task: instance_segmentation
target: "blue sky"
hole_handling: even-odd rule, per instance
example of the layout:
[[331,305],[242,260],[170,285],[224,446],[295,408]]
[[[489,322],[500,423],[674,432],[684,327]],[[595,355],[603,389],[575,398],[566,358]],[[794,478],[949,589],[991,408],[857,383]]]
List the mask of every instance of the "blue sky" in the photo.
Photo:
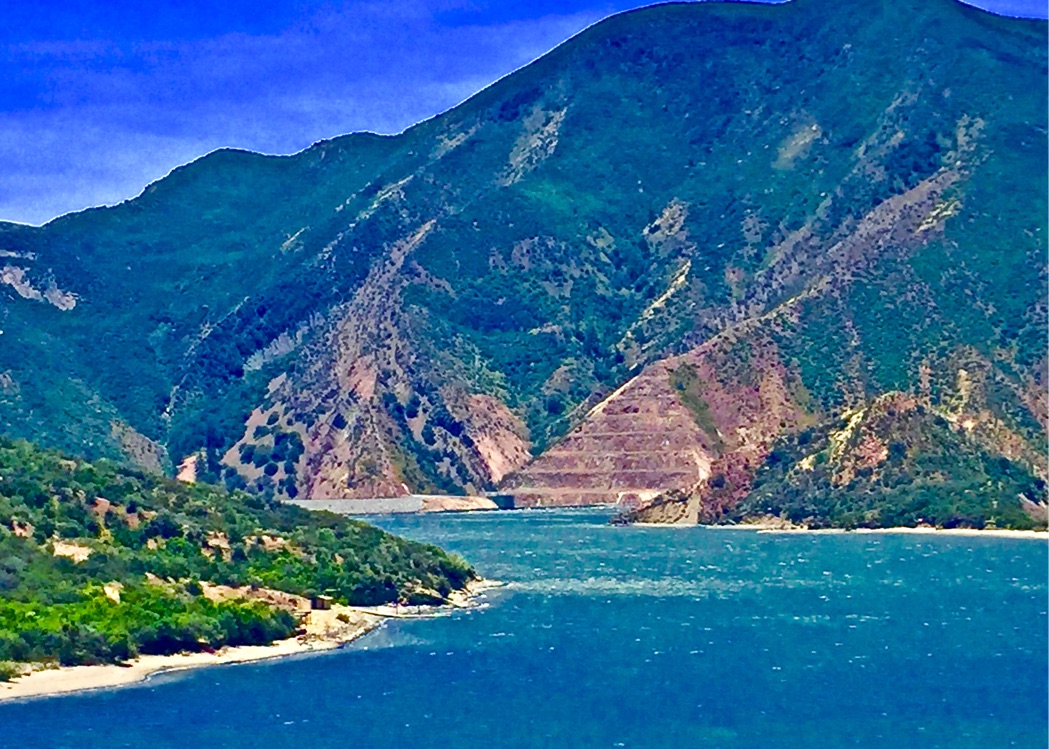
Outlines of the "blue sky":
[[[0,26],[0,219],[38,224],[65,212],[133,197],[146,185],[177,166],[218,147],[231,146],[273,153],[293,153],[320,139],[360,129],[392,134],[458,103],[485,85],[526,63],[603,16],[644,4],[627,0],[301,0],[155,0],[147,5],[139,0],[2,0],[3,22]],[[979,4],[1008,14],[1046,17],[1046,0],[979,0]]]

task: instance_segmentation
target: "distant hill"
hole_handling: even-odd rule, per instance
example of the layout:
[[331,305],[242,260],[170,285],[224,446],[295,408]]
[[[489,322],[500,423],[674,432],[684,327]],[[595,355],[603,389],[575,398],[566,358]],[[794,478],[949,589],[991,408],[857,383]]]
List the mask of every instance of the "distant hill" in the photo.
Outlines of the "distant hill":
[[291,158],[221,150],[182,168],[123,205],[66,216],[39,229],[0,224],[0,421],[8,432],[60,447],[167,469],[197,453],[196,475],[287,497],[373,497],[415,492],[505,492],[521,506],[650,500],[673,489],[691,496],[688,518],[716,518],[746,497],[774,444],[899,391],[951,416],[989,452],[1046,479],[1047,23],[996,17],[950,0],[874,0],[859,6],[827,0],[798,0],[787,4],[668,4],[613,16],[446,113],[394,137],[352,135],[321,143]]

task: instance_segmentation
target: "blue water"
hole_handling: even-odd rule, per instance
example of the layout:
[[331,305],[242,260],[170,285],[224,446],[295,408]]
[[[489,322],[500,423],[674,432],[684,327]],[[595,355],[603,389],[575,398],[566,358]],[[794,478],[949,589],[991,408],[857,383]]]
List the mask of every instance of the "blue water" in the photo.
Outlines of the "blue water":
[[482,609],[383,627],[340,653],[174,674],[129,689],[0,705],[0,747],[132,747],[560,747],[862,747],[1041,748],[1047,745],[1047,546],[1043,542],[996,538],[761,534],[733,530],[612,528],[601,511],[394,517],[378,521],[390,530],[443,545],[468,557],[484,575],[509,583],[488,595]]

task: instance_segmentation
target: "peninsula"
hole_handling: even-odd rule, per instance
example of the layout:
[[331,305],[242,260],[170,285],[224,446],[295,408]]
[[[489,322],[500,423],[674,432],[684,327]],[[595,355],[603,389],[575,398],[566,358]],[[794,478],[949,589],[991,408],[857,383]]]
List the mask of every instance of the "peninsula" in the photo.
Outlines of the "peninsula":
[[[79,460],[23,442],[0,438],[0,680],[14,679],[41,666],[96,667],[134,663],[121,682],[169,667],[235,661],[334,647],[349,640],[405,606],[464,605],[463,597],[478,577],[466,562],[433,546],[403,540],[366,524],[329,513],[318,513],[204,485],[189,485],[108,462]],[[25,684],[82,683],[59,676],[35,674],[24,680]],[[99,685],[111,683],[117,671],[107,668],[84,673],[101,674]]]

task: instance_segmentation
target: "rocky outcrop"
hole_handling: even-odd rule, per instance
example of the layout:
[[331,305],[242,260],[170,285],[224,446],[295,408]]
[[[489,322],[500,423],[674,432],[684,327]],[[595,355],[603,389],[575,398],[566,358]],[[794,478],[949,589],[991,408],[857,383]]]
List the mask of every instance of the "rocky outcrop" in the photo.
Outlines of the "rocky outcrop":
[[1045,481],[1034,473],[1033,467],[1011,458],[984,437],[977,436],[976,427],[959,423],[945,406],[911,393],[889,392],[803,432],[779,439],[754,478],[754,490],[732,509],[727,518],[735,522],[754,518],[772,518],[809,527],[867,527],[932,525],[936,526],[1032,528],[1046,527]]
[[682,525],[692,525],[697,523],[698,517],[696,513],[698,505],[692,501],[691,493],[681,490],[672,490],[659,495],[648,503],[635,507],[625,506],[620,508],[610,520],[612,525],[629,525],[641,522],[657,524]]

